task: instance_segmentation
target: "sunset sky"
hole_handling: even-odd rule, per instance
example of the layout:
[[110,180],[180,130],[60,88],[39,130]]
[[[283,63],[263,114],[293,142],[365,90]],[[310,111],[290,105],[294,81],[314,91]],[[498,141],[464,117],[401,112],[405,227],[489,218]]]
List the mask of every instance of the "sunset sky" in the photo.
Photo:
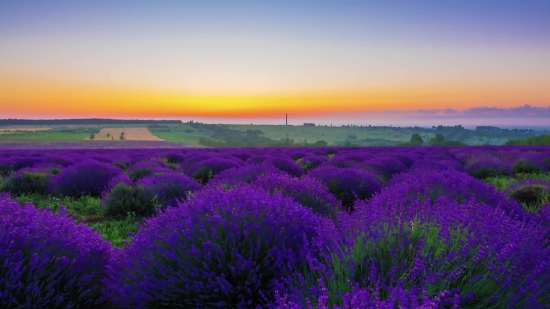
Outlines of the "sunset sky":
[[299,121],[368,123],[372,121],[412,123],[427,119],[434,123],[505,123],[530,124],[550,124],[550,1],[351,1],[150,1],[21,1],[0,1],[0,118],[80,118],[101,117],[124,118],[209,119],[213,122],[280,122],[286,112]]

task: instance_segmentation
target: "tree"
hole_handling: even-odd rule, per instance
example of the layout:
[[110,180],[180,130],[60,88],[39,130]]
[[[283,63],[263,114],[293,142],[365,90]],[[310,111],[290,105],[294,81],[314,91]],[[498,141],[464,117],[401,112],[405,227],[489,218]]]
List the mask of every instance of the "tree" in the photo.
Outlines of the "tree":
[[110,135],[111,134],[107,133],[107,137],[110,137]]
[[424,141],[423,140],[419,133],[415,133],[413,134],[412,134],[410,142],[414,144],[418,144],[419,145],[423,144]]
[[90,136],[90,140],[92,140],[96,137],[95,136],[93,132]]
[[444,140],[444,135],[439,133],[434,136],[436,137],[431,138],[429,142],[430,145],[435,146],[441,144]]

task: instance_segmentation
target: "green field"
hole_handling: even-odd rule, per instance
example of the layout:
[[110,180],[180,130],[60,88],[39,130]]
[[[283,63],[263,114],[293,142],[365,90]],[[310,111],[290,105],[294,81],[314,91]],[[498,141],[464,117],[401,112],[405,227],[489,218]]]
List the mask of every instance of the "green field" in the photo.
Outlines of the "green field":
[[[457,140],[469,145],[502,145],[511,139],[523,138],[516,135],[491,134],[492,133],[448,127],[442,130],[429,129],[417,127],[413,128],[379,127],[341,127],[319,126],[312,127],[275,125],[211,125],[196,123],[181,123],[183,124],[117,125],[93,125],[53,126],[53,130],[32,132],[17,132],[10,134],[0,134],[0,143],[15,142],[50,142],[79,141],[89,137],[92,132],[98,133],[102,128],[147,127],[152,134],[169,142],[183,143],[195,146],[201,146],[199,139],[204,138],[219,143],[226,143],[230,146],[232,141],[246,140],[249,133],[253,132],[252,140],[256,138],[274,142],[269,145],[285,140],[296,146],[324,141],[331,146],[349,145],[372,146],[391,146],[410,141],[412,134],[418,133],[422,137],[425,146],[438,133],[445,135],[445,140]],[[254,141],[248,141],[250,145],[254,145]]]

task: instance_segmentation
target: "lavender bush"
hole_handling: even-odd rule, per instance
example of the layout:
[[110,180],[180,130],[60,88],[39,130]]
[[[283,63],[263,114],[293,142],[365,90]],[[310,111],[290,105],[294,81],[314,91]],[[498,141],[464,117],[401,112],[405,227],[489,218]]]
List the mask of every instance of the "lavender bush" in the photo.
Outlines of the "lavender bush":
[[4,180],[0,182],[0,192],[9,192],[15,195],[19,195],[31,193],[36,193],[43,194],[46,190],[49,185],[50,181],[50,177],[47,172],[39,170],[33,170],[23,169],[13,174]]
[[271,174],[257,179],[252,185],[259,187],[269,193],[274,194],[280,193],[284,196],[293,198],[297,202],[306,207],[312,209],[314,213],[334,219],[336,219],[338,212],[343,211],[341,202],[334,197],[325,185],[316,179],[308,176],[305,176],[300,179],[291,176],[287,174]]
[[78,197],[86,195],[95,196],[100,196],[112,178],[122,173],[123,171],[107,163],[100,163],[96,161],[90,161],[74,165],[64,169],[60,174],[53,178],[50,184],[49,191],[56,195],[61,195],[65,196]]
[[205,184],[214,176],[225,170],[239,166],[244,163],[238,163],[232,160],[225,159],[219,158],[210,158],[212,159],[203,160],[193,165],[187,170],[186,174],[191,177],[198,180],[200,183]]
[[105,267],[110,258],[110,245],[102,240],[101,236],[93,232],[91,228],[81,224],[75,224],[62,207],[58,215],[47,209],[38,210],[31,204],[20,205],[3,193],[0,197],[0,274],[0,307],[8,309],[23,308],[27,309],[46,308],[88,308],[96,302],[102,292],[101,280],[105,275]]
[[106,294],[119,306],[135,308],[210,308],[215,307],[238,308],[255,308],[269,304],[274,297],[273,280],[281,275],[287,265],[303,265],[310,256],[316,256],[316,246],[323,246],[321,227],[332,232],[333,226],[330,220],[314,215],[312,211],[281,195],[269,195],[261,190],[250,187],[239,187],[227,191],[218,189],[200,193],[175,208],[169,208],[157,217],[148,220],[122,255],[113,263],[106,283],[108,287]]
[[353,210],[353,204],[356,199],[367,199],[377,192],[381,190],[381,184],[369,172],[350,169],[343,169],[331,166],[324,166],[313,170],[308,174],[311,176],[318,179],[329,188],[330,192],[336,196],[348,210]]

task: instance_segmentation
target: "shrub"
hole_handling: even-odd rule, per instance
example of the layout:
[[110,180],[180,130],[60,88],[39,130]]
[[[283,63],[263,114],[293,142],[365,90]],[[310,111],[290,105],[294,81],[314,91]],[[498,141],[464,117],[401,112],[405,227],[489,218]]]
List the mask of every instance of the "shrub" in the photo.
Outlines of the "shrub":
[[134,187],[125,183],[118,183],[108,192],[104,193],[103,197],[99,205],[99,209],[103,216],[107,217],[120,218],[126,217],[128,213],[133,213],[137,216],[150,216],[156,212],[156,208],[152,197],[141,187]]
[[299,162],[300,167],[305,171],[310,171],[308,170],[314,169],[318,167],[323,163],[326,161],[317,156],[304,156]]
[[0,192],[10,192],[11,194],[18,195],[33,193],[43,194],[46,190],[48,186],[50,181],[50,177],[45,172],[29,170],[20,170],[3,181],[0,185]]
[[138,180],[136,187],[140,187],[144,189],[148,196],[155,200],[155,202],[163,207],[170,206],[176,206],[178,201],[186,198],[189,194],[201,189],[202,187],[196,180],[192,179],[185,175],[174,173],[169,173],[156,176],[151,176]]
[[374,199],[381,203],[388,202],[397,198],[402,198],[412,202],[417,200],[422,201],[435,201],[442,195],[446,196],[459,202],[459,203],[466,202],[473,198],[476,202],[486,204],[492,207],[499,207],[512,217],[518,218],[521,220],[533,217],[524,211],[517,202],[508,200],[502,192],[497,191],[494,187],[472,177],[465,173],[452,170],[447,170],[439,171],[430,169],[422,170],[419,169],[395,176],[387,185],[384,191],[377,195]]
[[222,187],[226,189],[232,188],[241,183],[250,183],[254,181],[258,178],[265,175],[274,174],[280,174],[285,173],[272,165],[267,163],[262,164],[252,165],[244,165],[246,166],[232,168],[225,170],[219,174],[214,176],[212,180],[208,184],[209,187]]
[[376,179],[376,178],[366,171],[347,169],[343,169],[331,166],[324,166],[313,170],[308,174],[311,176],[318,179],[328,187],[331,193],[337,197],[348,210],[353,211],[353,204],[356,199],[367,199],[372,197],[374,193],[380,191],[381,185]]
[[160,164],[161,161],[153,160],[147,160],[149,161],[145,161],[139,162],[129,168],[128,167],[127,173],[128,175],[134,182],[141,178],[151,175],[152,171],[154,170],[165,166],[165,164],[164,163]]
[[132,186],[133,184],[132,180],[126,174],[122,173],[116,176],[115,176],[109,181],[101,195],[103,196],[104,195],[110,192],[117,184],[122,183],[126,184],[128,186]]
[[66,196],[77,197],[88,195],[99,197],[112,178],[123,172],[121,170],[109,164],[90,161],[68,167],[63,170],[60,174],[53,178],[50,184],[49,191],[54,194]]
[[334,197],[325,185],[316,179],[308,176],[305,176],[300,179],[291,176],[287,174],[271,174],[259,178],[251,184],[263,189],[270,194],[276,194],[280,192],[283,196],[290,197],[300,204],[313,210],[313,212],[336,220],[337,213],[343,210],[341,202]]
[[466,172],[478,179],[485,179],[490,177],[509,176],[512,174],[511,168],[507,166],[504,162],[491,159],[483,159],[470,164],[466,168]]
[[270,157],[264,162],[271,164],[276,167],[276,168],[289,174],[293,176],[298,177],[302,175],[303,173],[302,169],[300,167],[297,163],[290,159],[285,157]]
[[514,163],[512,167],[513,171],[515,174],[526,173],[544,173],[548,171],[548,170],[545,163],[534,158],[521,158]]
[[107,280],[108,288],[105,293],[117,304],[124,307],[161,308],[211,308],[216,307],[239,308],[254,308],[266,305],[273,296],[273,281],[282,274],[282,270],[289,266],[304,264],[309,256],[317,256],[316,244],[322,247],[326,235],[335,230],[330,220],[314,215],[311,211],[281,195],[269,195],[259,189],[248,187],[238,187],[227,191],[220,189],[203,191],[175,208],[169,208],[157,217],[147,220],[124,253],[114,263]]
[[200,183],[205,184],[214,176],[225,170],[236,167],[240,165],[234,161],[220,158],[212,158],[206,160],[200,161],[192,166],[187,170],[186,174],[191,177],[198,180]]
[[58,215],[47,209],[37,209],[31,204],[20,205],[5,195],[0,195],[0,261],[0,307],[8,309],[23,308],[31,309],[38,308],[82,308],[92,306],[102,293],[101,279],[105,276],[105,267],[110,257],[110,245],[102,240],[101,236],[85,225],[75,224],[72,218],[66,216],[66,212],[62,206]]
[[550,287],[550,268],[547,262],[550,252],[544,241],[544,229],[536,225],[528,225],[508,218],[497,208],[471,201],[461,204],[446,197],[441,197],[432,202],[415,202],[404,208],[403,200],[399,198],[388,201],[373,200],[358,203],[356,212],[350,216],[343,215],[342,221],[343,230],[339,248],[320,263],[310,259],[310,266],[294,273],[289,273],[279,286],[279,291],[287,295],[283,302],[295,304],[294,308],[307,307],[307,299],[315,305],[324,302],[319,308],[349,308],[350,302],[355,302],[354,308],[396,307],[419,308],[419,304],[430,304],[445,308],[457,307],[468,308],[542,308],[550,304],[550,297],[546,292]]
[[399,160],[392,158],[386,157],[388,158],[383,158],[371,159],[366,161],[362,163],[357,164],[356,166],[363,170],[373,171],[383,176],[384,183],[391,179],[392,175],[399,173],[404,172],[408,169]]
[[535,211],[550,201],[550,181],[536,180],[522,180],[510,186],[504,193],[510,198],[525,206],[527,209]]
[[177,153],[168,153],[163,156],[167,161],[169,163],[179,164],[182,163],[185,159],[186,158],[182,155]]
[[301,159],[306,156],[307,156],[307,154],[303,152],[299,151],[296,151],[291,153],[290,152],[289,156],[292,160],[297,161]]
[[192,166],[201,161],[206,160],[210,158],[210,155],[207,154],[197,153],[186,158],[180,165],[180,169],[185,172]]

